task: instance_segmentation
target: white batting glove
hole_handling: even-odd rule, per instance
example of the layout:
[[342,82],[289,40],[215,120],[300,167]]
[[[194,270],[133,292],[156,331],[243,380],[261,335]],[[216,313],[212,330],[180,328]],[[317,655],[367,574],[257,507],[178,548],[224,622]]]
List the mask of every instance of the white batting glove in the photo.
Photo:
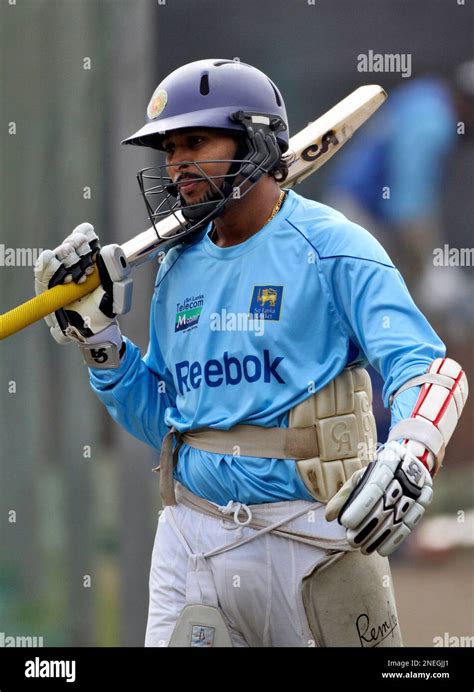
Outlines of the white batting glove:
[[327,504],[325,516],[328,521],[336,519],[347,529],[346,536],[349,543],[356,548],[360,548],[362,553],[371,554],[376,550],[382,557],[391,554],[407,537],[418,523],[432,499],[432,479],[427,469],[405,446],[396,441],[391,441],[384,446],[377,455],[377,461],[370,463],[367,467],[356,472]]
[[39,257],[34,269],[36,295],[40,294],[56,285],[70,282],[83,283],[93,270],[94,263],[97,263],[102,284],[90,294],[47,316],[45,320],[53,337],[59,344],[78,343],[83,353],[85,363],[91,367],[117,367],[119,363],[122,338],[116,316],[129,311],[131,303],[132,281],[128,276],[129,268],[118,245],[110,245],[100,249],[99,241],[92,225],[87,222],[76,227],[55,251],[45,250]]

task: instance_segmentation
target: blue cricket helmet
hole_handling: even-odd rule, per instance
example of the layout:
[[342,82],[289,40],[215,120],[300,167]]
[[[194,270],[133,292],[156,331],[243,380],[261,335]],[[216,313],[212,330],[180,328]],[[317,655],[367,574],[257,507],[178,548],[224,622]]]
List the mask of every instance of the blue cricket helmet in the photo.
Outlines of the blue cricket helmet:
[[[139,145],[159,149],[165,133],[184,128],[206,127],[230,130],[249,134],[248,114],[253,116],[251,126],[255,126],[260,115],[273,131],[282,154],[289,148],[289,134],[287,116],[284,101],[278,88],[264,73],[254,67],[236,60],[218,59],[206,59],[187,64],[170,73],[155,89],[147,109],[148,122],[133,135],[123,140],[123,144]],[[247,114],[247,121],[242,115]]]

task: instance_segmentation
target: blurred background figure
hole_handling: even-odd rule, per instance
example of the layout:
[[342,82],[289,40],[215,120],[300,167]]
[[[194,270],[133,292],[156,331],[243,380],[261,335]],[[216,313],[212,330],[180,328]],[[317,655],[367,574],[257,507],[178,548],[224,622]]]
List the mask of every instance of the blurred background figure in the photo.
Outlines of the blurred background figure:
[[[452,175],[452,159],[460,144],[472,143],[474,128],[474,60],[461,62],[452,70],[449,77],[427,76],[413,79],[388,89],[389,97],[386,103],[332,162],[321,199],[370,231],[386,249],[402,275],[416,303],[432,321],[435,327],[442,323],[453,340],[468,338],[474,322],[474,305],[470,298],[474,284],[467,270],[446,261],[445,245],[451,247],[459,242],[445,218],[446,186]],[[385,439],[390,425],[390,414],[380,403],[383,381],[374,368],[369,367],[374,389],[374,404],[379,440]]]
[[460,312],[471,285],[457,266],[434,265],[434,251],[450,241],[449,229],[443,227],[442,212],[443,190],[448,175],[450,158],[458,144],[473,136],[474,124],[474,60],[458,64],[449,79],[433,76],[413,79],[389,91],[389,100],[333,163],[324,200],[372,232],[384,246],[401,272],[415,300],[421,308],[442,315],[448,311]]

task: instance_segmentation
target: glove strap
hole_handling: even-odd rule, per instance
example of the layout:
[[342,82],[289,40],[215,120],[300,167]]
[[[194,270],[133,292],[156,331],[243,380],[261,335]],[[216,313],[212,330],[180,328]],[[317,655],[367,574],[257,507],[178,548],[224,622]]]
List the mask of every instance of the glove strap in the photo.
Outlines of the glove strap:
[[83,361],[88,367],[106,369],[118,368],[121,358],[125,351],[125,343],[124,341],[119,351],[119,349],[116,344],[109,342],[105,342],[101,343],[80,346],[83,356]]
[[[121,333],[117,322],[116,321],[100,332],[87,339],[82,339],[82,342],[78,343],[83,355],[83,361],[89,367],[107,369],[115,368],[119,367],[121,358],[125,352],[125,343],[122,339]],[[73,327],[69,327],[68,330],[73,330]]]

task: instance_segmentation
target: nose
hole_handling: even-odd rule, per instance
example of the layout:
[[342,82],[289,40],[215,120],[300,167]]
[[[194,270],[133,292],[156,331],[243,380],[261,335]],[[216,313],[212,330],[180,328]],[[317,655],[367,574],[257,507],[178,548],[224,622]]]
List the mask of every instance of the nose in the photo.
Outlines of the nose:
[[190,163],[192,160],[191,152],[186,147],[176,147],[176,149],[166,157],[166,163],[168,167],[170,178],[175,179],[184,171],[190,167]]
[[182,144],[176,144],[171,152],[167,154],[167,161],[174,164],[178,164],[184,161],[193,161],[193,148],[184,143]]

